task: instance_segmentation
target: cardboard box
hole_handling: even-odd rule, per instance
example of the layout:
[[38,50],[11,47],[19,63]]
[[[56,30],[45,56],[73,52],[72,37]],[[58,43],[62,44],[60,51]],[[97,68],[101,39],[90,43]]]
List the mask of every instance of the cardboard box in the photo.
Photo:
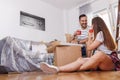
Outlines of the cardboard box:
[[76,60],[80,57],[81,57],[81,46],[71,45],[58,45],[58,47],[57,45],[55,49],[54,60],[54,65],[59,66],[61,66],[72,62]]
[[47,48],[48,53],[53,53],[53,51],[54,51],[56,46],[59,45],[60,45],[60,41],[55,41],[51,42],[49,46]]
[[74,37],[70,34],[66,33],[65,35],[66,37],[66,41],[67,43],[71,43],[71,42],[73,38]]

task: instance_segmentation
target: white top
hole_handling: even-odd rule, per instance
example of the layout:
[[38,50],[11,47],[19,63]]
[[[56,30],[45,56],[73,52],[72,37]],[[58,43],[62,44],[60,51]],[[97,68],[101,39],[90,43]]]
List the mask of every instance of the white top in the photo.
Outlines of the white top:
[[100,41],[102,44],[96,49],[99,51],[101,51],[105,53],[106,54],[111,54],[112,51],[107,48],[104,44],[103,42],[104,42],[103,32],[101,31],[99,32],[98,33],[95,40]]
[[91,27],[89,26],[88,25],[86,29],[82,29],[80,26],[81,35],[77,35],[77,39],[80,40],[88,38],[88,34],[89,30]]

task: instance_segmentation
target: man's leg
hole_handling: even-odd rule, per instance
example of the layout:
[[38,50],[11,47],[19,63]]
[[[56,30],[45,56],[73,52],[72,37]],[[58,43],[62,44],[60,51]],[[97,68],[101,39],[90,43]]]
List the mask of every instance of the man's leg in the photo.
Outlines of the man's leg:
[[82,49],[82,57],[86,57],[87,56],[86,51],[86,47],[84,46],[80,49]]

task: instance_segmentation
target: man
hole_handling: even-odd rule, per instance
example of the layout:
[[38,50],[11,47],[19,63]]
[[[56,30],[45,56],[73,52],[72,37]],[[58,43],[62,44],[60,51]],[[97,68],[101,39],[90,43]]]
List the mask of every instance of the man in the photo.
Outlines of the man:
[[82,54],[83,56],[87,56],[86,51],[86,47],[85,49],[86,43],[86,42],[88,39],[88,33],[90,29],[90,28],[87,24],[87,16],[84,14],[80,15],[79,17],[80,29],[76,30],[73,36],[74,36],[72,41],[70,42],[74,43],[77,42],[78,44],[82,44],[83,45],[82,50]]

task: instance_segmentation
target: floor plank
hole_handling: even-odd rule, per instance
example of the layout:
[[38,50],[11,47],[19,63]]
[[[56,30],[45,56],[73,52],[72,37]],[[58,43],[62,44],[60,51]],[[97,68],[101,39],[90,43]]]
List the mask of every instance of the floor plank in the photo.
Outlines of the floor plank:
[[14,73],[10,74],[0,74],[0,80],[120,80],[120,71],[105,71],[97,72],[99,71],[95,71],[93,72],[80,72],[66,73],[51,74],[47,74],[40,72],[27,72],[19,74]]

